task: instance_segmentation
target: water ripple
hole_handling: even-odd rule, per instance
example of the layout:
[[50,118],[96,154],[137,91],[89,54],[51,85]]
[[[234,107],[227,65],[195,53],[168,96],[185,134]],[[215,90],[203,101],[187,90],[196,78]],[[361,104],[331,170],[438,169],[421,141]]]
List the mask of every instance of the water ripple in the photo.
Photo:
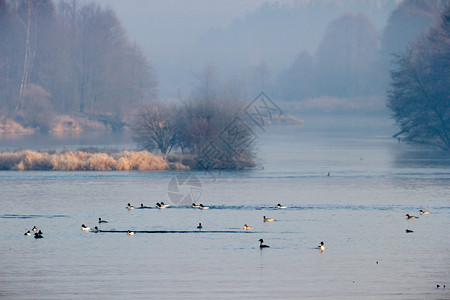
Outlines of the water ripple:
[[4,215],[0,215],[0,218],[9,219],[29,219],[48,218],[66,218],[69,216],[63,215],[31,215],[13,214],[2,214]]

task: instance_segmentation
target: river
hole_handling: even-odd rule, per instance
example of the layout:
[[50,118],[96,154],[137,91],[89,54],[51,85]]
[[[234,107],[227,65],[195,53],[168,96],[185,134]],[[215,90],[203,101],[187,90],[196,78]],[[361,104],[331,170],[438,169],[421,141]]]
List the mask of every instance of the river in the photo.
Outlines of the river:
[[[311,119],[302,126],[274,126],[258,131],[259,167],[253,170],[221,172],[30,172],[0,171],[0,299],[253,299],[265,297],[282,299],[450,299],[450,287],[443,288],[450,278],[450,243],[448,231],[450,227],[450,158],[448,154],[398,142],[390,137],[393,131],[391,124],[365,123],[355,128],[354,124]],[[23,148],[46,149],[96,146],[119,149],[130,147],[130,133],[105,135],[86,134],[76,137],[42,137],[2,138],[0,147],[4,150]],[[34,226],[42,230],[44,239],[37,239],[23,234]],[[100,227],[101,233],[81,231],[81,224]],[[207,210],[189,207],[191,200],[211,208]],[[162,201],[173,206],[163,209],[156,208],[155,204]],[[137,207],[142,204],[150,208],[128,210],[127,202]],[[316,248],[322,240],[326,246],[323,252]],[[274,218],[275,222],[263,222],[263,216]],[[260,249],[258,239],[271,247]],[[186,196],[179,204],[173,195]],[[405,214],[416,215],[419,219],[406,219]],[[243,230],[244,223],[253,226],[252,230]],[[432,212],[426,215],[419,215],[420,209]],[[96,223],[99,217],[109,222],[104,224]],[[136,235],[127,235],[126,230],[133,230]],[[276,209],[278,203],[288,208]]]

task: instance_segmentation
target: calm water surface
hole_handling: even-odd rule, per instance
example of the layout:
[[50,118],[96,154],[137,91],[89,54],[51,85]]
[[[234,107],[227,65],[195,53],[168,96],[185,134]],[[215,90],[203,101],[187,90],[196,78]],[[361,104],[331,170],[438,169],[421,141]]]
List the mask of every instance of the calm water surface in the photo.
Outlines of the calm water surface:
[[[177,172],[0,172],[0,299],[254,299],[264,297],[289,299],[450,299],[450,196],[450,156],[399,143],[389,137],[390,131],[378,128],[356,132],[316,128],[312,130],[306,127],[273,127],[259,133],[261,168],[252,171],[214,173],[214,177],[201,172],[191,173],[201,181],[201,189],[191,190],[199,197],[198,202],[211,207],[208,211],[182,206],[158,209],[152,207],[161,200],[169,204],[168,185],[172,177],[186,174]],[[81,223],[109,231],[135,230],[137,234],[130,236],[123,232],[82,232]],[[44,232],[44,239],[35,239],[22,234],[35,225]],[[406,220],[405,213],[419,215],[419,209],[433,212],[414,220]],[[128,139],[121,137],[104,143],[120,148]],[[137,207],[142,203],[153,208],[130,210],[125,208],[128,201]],[[9,141],[2,148],[17,148],[27,141]],[[258,241],[261,237],[270,248],[260,250]],[[315,248],[321,241],[326,242],[324,254]],[[188,186],[180,186],[180,195],[192,192]],[[263,223],[263,216],[275,218],[277,222]],[[252,231],[242,231],[243,224],[254,226]],[[278,202],[289,207],[281,210],[274,208]],[[102,225],[96,224],[99,217],[110,222]],[[447,289],[437,289],[435,284],[447,284]],[[203,226],[201,232],[196,227],[200,221]]]

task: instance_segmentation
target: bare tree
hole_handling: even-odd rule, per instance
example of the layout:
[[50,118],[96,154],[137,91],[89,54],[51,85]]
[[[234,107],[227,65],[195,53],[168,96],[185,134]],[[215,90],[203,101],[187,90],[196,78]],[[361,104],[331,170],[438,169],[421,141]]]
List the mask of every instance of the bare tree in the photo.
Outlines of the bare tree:
[[[26,1],[27,9],[27,20],[25,24],[26,31],[25,52],[24,65],[22,77],[20,86],[19,97],[22,98],[25,89],[28,82],[28,78],[30,71],[31,67],[33,63],[36,52],[37,28],[37,18],[34,6],[37,4],[30,0]],[[16,106],[16,110],[18,110],[20,106]]]
[[212,91],[210,88],[196,89],[190,99],[186,101],[178,108],[177,119],[177,129],[179,133],[179,139],[178,144],[182,150],[197,157],[197,168],[228,169],[239,169],[253,167],[255,156],[255,136],[249,124],[245,123],[240,117],[242,111],[245,106],[240,97],[239,87],[219,82],[216,76],[212,77],[208,66],[204,74],[209,76],[197,77],[200,81],[199,87],[215,87]]
[[399,125],[401,131],[395,135],[409,142],[431,145],[449,151],[450,147],[450,6],[443,12],[440,24],[434,26],[426,36],[419,39],[407,49],[405,53],[396,57],[397,68],[391,74],[392,81],[388,96],[388,107],[393,111],[393,117]]
[[195,98],[207,101],[216,101],[218,92],[217,88],[218,80],[218,76],[216,68],[213,64],[209,63],[207,65],[200,74],[192,74],[196,81],[194,84],[194,88],[193,95]]
[[379,74],[378,79],[374,84],[378,85],[380,90],[385,91],[389,84],[389,69],[391,68],[392,54],[405,52],[410,44],[419,36],[426,33],[430,28],[438,15],[448,2],[447,0],[417,0],[413,1],[402,1],[394,11],[390,15],[385,28],[381,33],[379,58],[373,70]]
[[159,151],[163,154],[169,153],[176,144],[178,135],[175,124],[175,120],[174,107],[169,107],[160,103],[155,103],[155,104],[144,106],[138,114],[133,127],[134,133],[133,139],[144,148],[149,151]]
[[192,97],[179,105],[166,105],[159,103],[144,107],[137,116],[134,127],[134,140],[141,146],[150,151],[159,151],[164,154],[170,152],[173,148],[178,148],[191,159],[185,159],[190,167],[194,169],[241,169],[256,166],[254,161],[256,156],[255,145],[256,136],[249,125],[240,116],[245,105],[240,99],[241,92],[232,84],[223,85],[215,78],[209,65],[203,74],[195,77],[199,81],[192,93]]

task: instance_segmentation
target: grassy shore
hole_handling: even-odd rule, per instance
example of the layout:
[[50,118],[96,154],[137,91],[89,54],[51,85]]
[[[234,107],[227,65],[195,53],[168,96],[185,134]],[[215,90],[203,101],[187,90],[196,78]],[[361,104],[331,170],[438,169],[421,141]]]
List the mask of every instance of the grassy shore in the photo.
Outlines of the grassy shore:
[[11,170],[30,171],[35,170],[58,171],[133,171],[168,170],[189,170],[190,168],[186,163],[184,165],[182,156],[165,156],[153,154],[147,151],[126,151],[111,153],[97,153],[90,151],[72,151],[68,150],[60,151],[38,151],[25,150],[14,152],[4,152],[0,153],[0,170]]

